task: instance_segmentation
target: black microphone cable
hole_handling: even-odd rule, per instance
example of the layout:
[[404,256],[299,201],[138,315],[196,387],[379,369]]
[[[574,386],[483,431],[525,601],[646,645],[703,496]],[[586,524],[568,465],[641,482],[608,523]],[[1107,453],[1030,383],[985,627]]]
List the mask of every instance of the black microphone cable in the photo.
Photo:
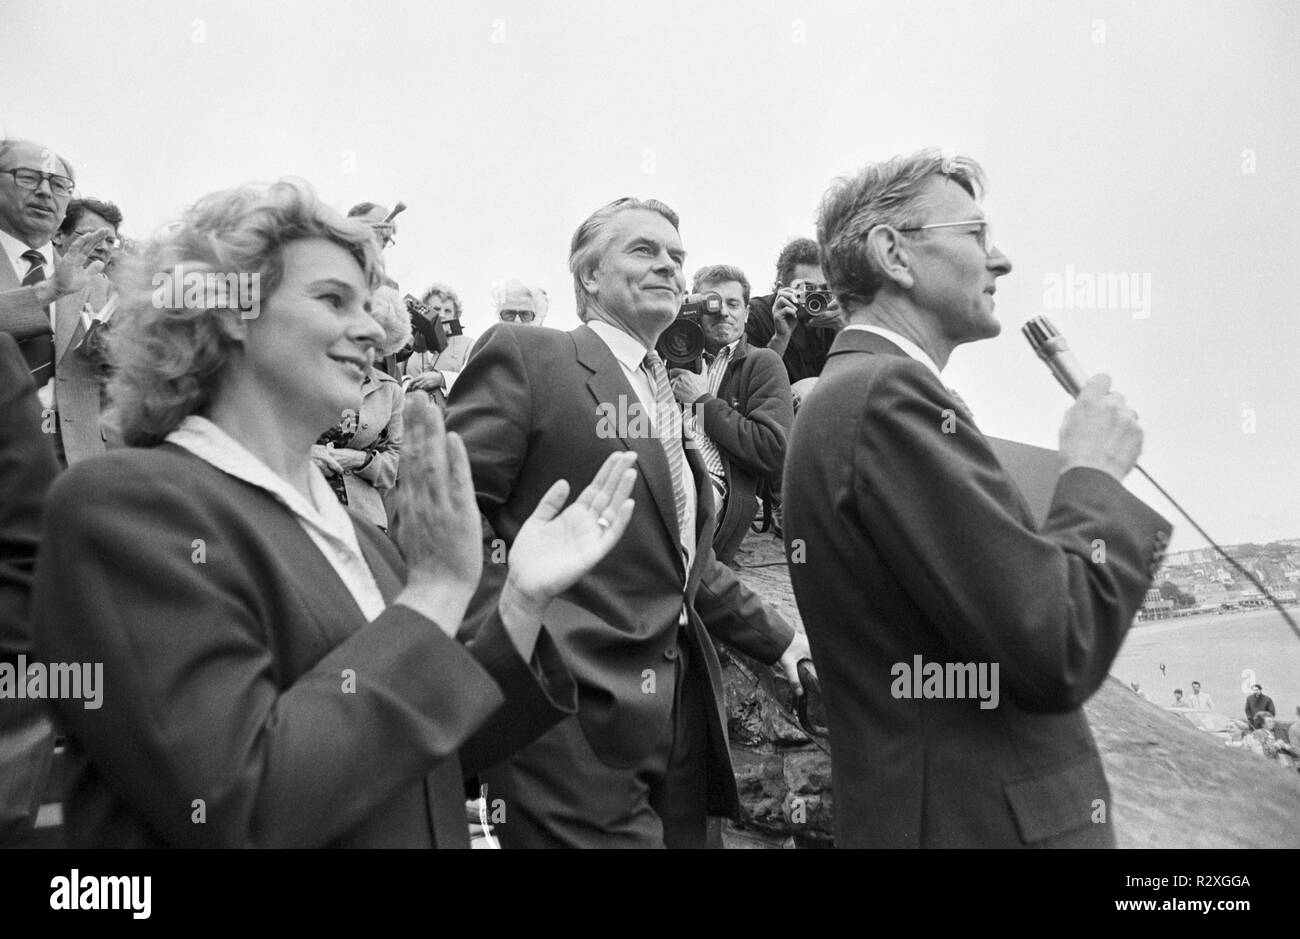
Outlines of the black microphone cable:
[[[1031,319],[1021,329],[1030,345],[1069,394],[1076,398],[1088,376],[1073,355],[1059,332],[1045,316],[1039,315]],[[1235,568],[1271,602],[1299,640],[1300,628],[1285,608],[1257,577],[1227,553],[1145,469],[1135,463],[1134,467],[1178,512],[1206,541],[1214,550]]]

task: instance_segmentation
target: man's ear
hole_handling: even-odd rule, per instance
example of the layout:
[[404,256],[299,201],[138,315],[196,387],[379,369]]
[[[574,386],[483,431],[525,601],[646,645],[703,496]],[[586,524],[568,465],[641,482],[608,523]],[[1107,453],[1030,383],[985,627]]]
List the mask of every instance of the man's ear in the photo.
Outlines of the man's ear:
[[596,276],[599,264],[591,264],[584,270],[580,271],[580,280],[584,288],[588,294],[594,297],[598,294],[598,278]]
[[890,281],[902,289],[910,289],[914,283],[914,276],[911,269],[912,261],[906,240],[903,235],[891,226],[882,224],[871,229],[867,236],[867,252],[872,266],[882,279]]
[[242,349],[246,347],[249,340],[249,327],[252,319],[241,316],[238,311],[226,311],[231,314],[228,320],[228,336],[238,344]]

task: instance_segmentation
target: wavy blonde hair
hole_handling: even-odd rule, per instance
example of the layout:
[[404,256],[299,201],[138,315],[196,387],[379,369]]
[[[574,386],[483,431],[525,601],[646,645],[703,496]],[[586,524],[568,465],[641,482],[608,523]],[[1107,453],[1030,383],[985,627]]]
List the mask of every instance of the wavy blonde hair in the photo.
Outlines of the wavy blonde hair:
[[369,226],[350,220],[319,200],[307,182],[286,178],[268,186],[247,186],[206,195],[185,212],[182,218],[148,243],[137,258],[123,259],[115,276],[120,295],[120,307],[109,334],[108,355],[113,372],[108,388],[111,405],[105,420],[115,426],[127,446],[151,446],[161,442],[188,415],[205,411],[233,350],[240,344],[238,296],[224,295],[208,306],[174,306],[157,287],[159,275],[171,275],[178,270],[214,275],[257,274],[260,299],[271,298],[284,277],[283,254],[286,245],[305,238],[324,238],[345,248],[357,261],[372,292],[383,282],[383,262]]

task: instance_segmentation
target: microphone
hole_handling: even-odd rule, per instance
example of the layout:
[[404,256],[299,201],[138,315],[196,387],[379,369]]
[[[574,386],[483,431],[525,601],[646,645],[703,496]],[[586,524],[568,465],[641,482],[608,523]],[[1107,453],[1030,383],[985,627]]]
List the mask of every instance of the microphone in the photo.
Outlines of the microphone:
[[384,220],[386,222],[392,222],[398,214],[406,210],[407,207],[405,203],[399,200],[399,201]]
[[1047,366],[1057,380],[1072,397],[1077,397],[1089,376],[1071,352],[1066,341],[1052,323],[1044,316],[1039,315],[1029,320],[1022,328],[1022,332],[1038,356]]
[[[1057,380],[1070,395],[1076,398],[1089,376],[1069,349],[1068,344],[1055,327],[1044,315],[1031,318],[1022,328],[1022,332],[1037,355],[1047,366]],[[1232,557],[1184,510],[1180,504],[1137,463],[1133,466],[1193,527],[1217,552],[1235,568],[1271,602],[1299,639],[1300,629],[1282,605],[1254,574]]]

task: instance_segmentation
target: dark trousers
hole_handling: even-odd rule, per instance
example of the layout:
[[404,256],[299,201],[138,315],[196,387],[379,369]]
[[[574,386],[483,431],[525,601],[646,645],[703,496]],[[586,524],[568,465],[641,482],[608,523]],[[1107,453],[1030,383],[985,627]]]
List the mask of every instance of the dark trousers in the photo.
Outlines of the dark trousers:
[[588,743],[576,715],[568,718],[506,762],[479,775],[486,786],[489,807],[503,799],[504,821],[493,828],[503,848],[564,847],[693,848],[706,847],[707,743],[706,708],[712,707],[704,677],[704,663],[690,663],[688,646],[678,639],[673,714],[657,747],[637,766],[615,769],[602,763]]

